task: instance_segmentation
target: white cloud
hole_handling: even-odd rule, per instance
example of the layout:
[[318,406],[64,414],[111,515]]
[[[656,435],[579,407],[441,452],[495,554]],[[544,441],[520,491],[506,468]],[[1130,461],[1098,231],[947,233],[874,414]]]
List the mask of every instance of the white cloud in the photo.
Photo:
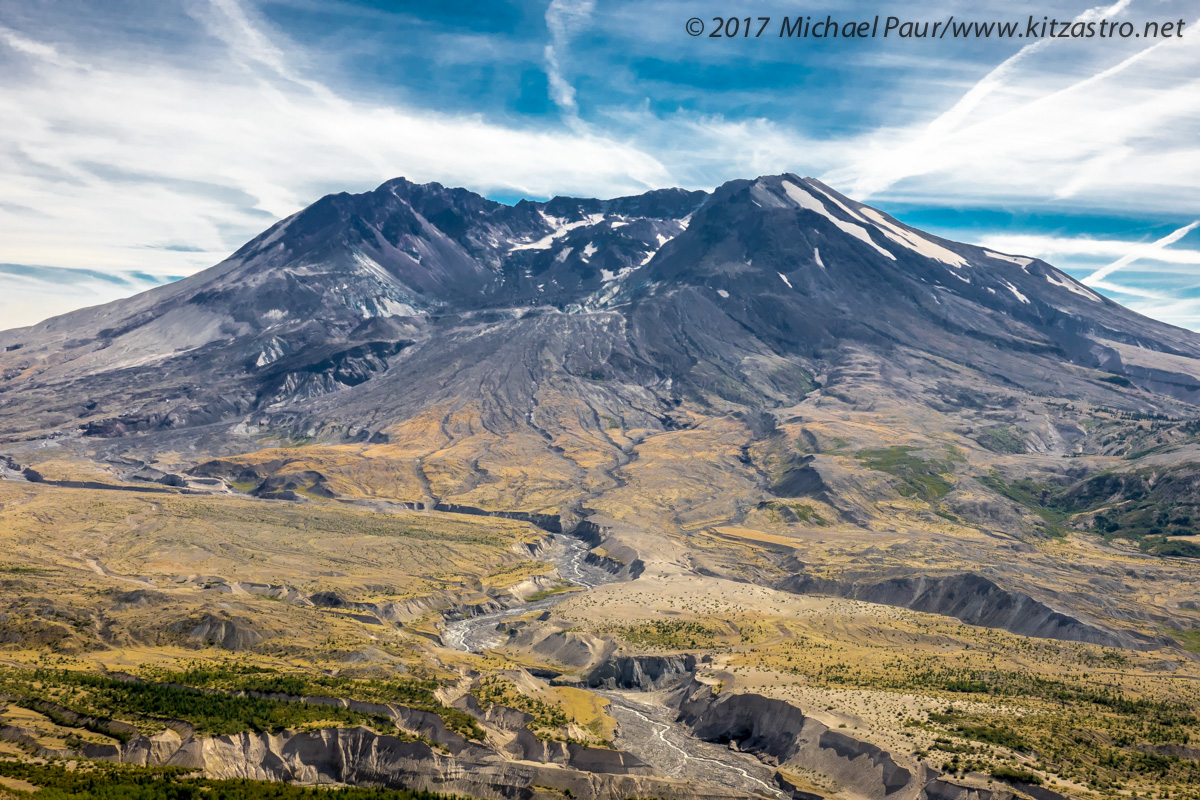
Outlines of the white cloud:
[[1164,321],[1177,326],[1194,330],[1200,329],[1200,298],[1165,300],[1145,300],[1134,297],[1122,297],[1118,300],[1133,310],[1150,317]]
[[569,42],[588,24],[595,5],[594,0],[551,0],[544,17],[552,40],[545,48],[546,72],[552,99],[569,118],[577,118],[578,112],[574,88],[565,77],[560,59],[564,58]]
[[[1039,41],[1024,47],[977,82],[951,108],[927,124],[869,132],[858,143],[859,153],[826,173],[826,180],[861,200],[877,195],[927,199],[938,194],[995,205],[1010,200],[1069,198],[1078,205],[1158,211],[1171,211],[1181,197],[1194,197],[1194,187],[1200,183],[1200,80],[1200,37],[1194,33],[1144,46],[1144,40]],[[1112,18],[1126,10],[1127,1],[1108,8],[1097,7],[1080,16]],[[1167,18],[1173,5],[1146,13],[1151,18]]]
[[[1086,257],[1098,260],[1111,258],[1124,259],[1138,256],[1155,262],[1159,266],[1166,264],[1183,265],[1200,265],[1200,250],[1159,248],[1150,253],[1146,252],[1147,242],[1088,237],[1068,237],[1033,234],[993,234],[980,236],[977,243],[993,251],[1032,256],[1052,262],[1061,257]],[[1179,240],[1182,235],[1166,243],[1170,244]]]
[[[1200,226],[1199,221],[1182,227],[1153,242],[1087,237],[1065,237],[1049,235],[991,234],[979,238],[977,243],[993,251],[1037,257],[1056,265],[1134,311],[1185,328],[1200,329],[1200,299],[1180,296],[1199,287],[1195,283],[1200,262],[1200,250],[1188,248],[1170,248]],[[1139,268],[1139,278],[1151,280],[1152,286],[1134,285],[1127,279],[1117,284],[1107,278],[1117,271],[1130,268],[1135,262],[1147,262]],[[1110,259],[1117,259],[1107,264],[1101,263]]]
[[1100,269],[1086,277],[1083,282],[1090,285],[1097,285],[1110,275],[1140,259],[1154,259],[1167,247],[1180,240],[1200,225],[1200,221],[1194,221],[1155,241],[1135,247],[1111,264]]
[[[788,171],[822,174],[832,185],[859,197],[874,192],[893,200],[988,205],[1069,199],[1075,208],[1136,209],[1144,214],[1173,213],[1195,201],[1200,172],[1200,54],[1196,34],[1141,50],[1128,43],[1043,42],[1022,48],[921,125],[818,136],[767,120],[633,108],[590,109],[583,123],[567,68],[584,29],[610,19],[595,17],[594,0],[550,0],[545,16],[549,40],[544,52],[551,93],[567,124],[536,127],[349,96],[318,79],[309,55],[274,31],[238,0],[197,0],[188,7],[193,28],[180,36],[205,56],[173,61],[128,49],[119,57],[59,41],[52,25],[26,31],[0,27],[0,60],[19,66],[21,80],[0,81],[0,231],[0,263],[42,264],[164,276],[188,274],[218,261],[252,235],[329,191],[361,191],[397,175],[491,192],[612,196],[663,186],[710,187],[725,179]],[[993,249],[1080,260],[1120,259],[1134,243],[1057,240],[1052,251],[1047,241],[1010,242]],[[1193,265],[1196,251],[1164,249],[1150,262],[1167,269]],[[63,288],[44,313],[108,294]],[[896,101],[906,108],[934,94],[924,85]],[[15,323],[11,305],[0,308],[0,329]],[[1085,13],[1121,14],[1128,0]],[[0,293],[11,280],[0,274]]]
[[[202,15],[208,32],[223,42],[232,57],[230,63],[208,61],[194,69],[107,61],[83,67],[60,53],[60,47],[1,30],[0,46],[22,60],[29,79],[0,85],[0,169],[6,177],[0,188],[0,261],[185,275],[217,261],[250,236],[329,191],[364,190],[400,174],[416,180],[543,195],[567,192],[629,193],[672,183],[661,162],[635,147],[590,133],[502,126],[473,115],[452,115],[345,99],[323,85],[297,76],[284,55],[232,0],[216,0]],[[170,243],[186,243],[199,253],[146,249]]]

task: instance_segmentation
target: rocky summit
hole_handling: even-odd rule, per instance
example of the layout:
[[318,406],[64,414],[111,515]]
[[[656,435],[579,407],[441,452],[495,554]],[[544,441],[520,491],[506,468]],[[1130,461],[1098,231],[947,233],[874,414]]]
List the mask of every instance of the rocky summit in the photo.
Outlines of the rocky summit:
[[[937,238],[811,179],[789,174],[732,181],[710,193],[666,188],[631,197],[499,204],[466,190],[392,179],[370,193],[330,195],[266,230],[217,266],[138,296],[0,333],[0,636],[0,749],[129,765],[186,767],[209,782],[237,778],[398,788],[509,798],[731,797],[975,800],[1200,796],[1200,335],[1136,315],[1040,260]],[[0,783],[24,773],[0,761]]]

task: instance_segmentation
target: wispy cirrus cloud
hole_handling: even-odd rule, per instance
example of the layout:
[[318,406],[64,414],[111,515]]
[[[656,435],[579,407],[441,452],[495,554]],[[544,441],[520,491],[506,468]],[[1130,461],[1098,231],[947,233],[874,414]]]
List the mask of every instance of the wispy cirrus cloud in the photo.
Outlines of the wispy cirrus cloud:
[[119,299],[164,283],[178,276],[156,276],[138,272],[121,272],[0,263],[0,286],[4,286],[0,298],[0,321],[6,323],[3,327],[19,327],[35,323],[50,316],[70,311],[82,306]]
[[[1152,243],[1138,241],[1082,236],[1077,237],[1039,234],[989,234],[979,238],[980,245],[999,252],[1027,254],[1050,260],[1066,257],[1075,260],[1083,258],[1094,264],[1114,257],[1124,267],[1139,258],[1153,260],[1158,268],[1164,265],[1200,265],[1200,250],[1187,248],[1166,249],[1171,245],[1179,241],[1195,228],[1194,222]],[[1095,267],[1091,275],[1109,269],[1112,265]],[[1110,272],[1106,272],[1098,277],[1102,280]]]
[[1181,227],[1161,238],[1149,243],[1135,247],[1112,263],[1093,272],[1082,281],[1086,284],[1096,286],[1114,273],[1139,260],[1156,258],[1168,247],[1184,238],[1188,234],[1200,226],[1200,219]]
[[[909,197],[931,194],[931,188],[957,179],[970,185],[965,193],[972,201],[991,196],[993,202],[1019,198],[1073,199],[1086,206],[1098,204],[1164,208],[1189,195],[1200,177],[1200,82],[1194,77],[1200,69],[1200,36],[1192,35],[1145,44],[1140,40],[1041,40],[1023,47],[971,86],[956,103],[929,123],[866,134],[863,155],[829,171],[826,178],[862,199],[892,193]],[[1126,0],[1085,10],[1076,20],[1123,19],[1135,6]],[[1141,8],[1149,16],[1163,13],[1165,6]],[[1184,24],[1194,29],[1200,20]],[[1080,64],[1091,66],[1080,74]]]
[[581,32],[588,22],[595,8],[595,0],[551,0],[545,14],[546,23],[550,36],[550,41],[544,49],[547,76],[552,99],[569,118],[577,118],[578,110],[574,88],[565,76],[562,62],[565,58],[570,41]]
[[[317,30],[280,29],[252,0],[185,0],[181,6],[24,5],[0,27],[0,171],[0,261],[153,276],[184,275],[214,263],[271,222],[331,191],[364,190],[397,175],[458,185],[502,196],[618,195],[660,186],[711,187],[725,180],[788,170],[820,175],[849,194],[874,196],[876,202],[964,208],[1063,204],[1161,221],[1196,203],[1200,172],[1200,63],[1194,36],[1155,47],[1128,42],[1040,42],[1020,48],[984,42],[995,62],[981,60],[979,47],[959,51],[918,43],[874,43],[868,48],[818,49],[786,43],[694,41],[682,31],[685,19],[713,11],[679,0],[597,5],[591,0],[528,0],[502,8],[489,28],[474,14],[437,21],[423,18],[438,5],[415,3],[399,12],[362,7],[376,51],[365,55],[368,73],[395,44],[415,49],[406,63],[430,72],[410,78],[411,70],[363,89],[361,72],[336,70]],[[502,89],[488,69],[503,62],[516,71],[540,116],[483,103]],[[1105,8],[1080,2],[1076,16],[1151,14],[1138,0],[1122,0]],[[1063,254],[1069,268],[1093,272],[1126,252]],[[1187,237],[1146,263],[1170,270],[1189,248]],[[45,304],[21,317],[22,322],[64,309],[47,283]],[[323,15],[326,7],[294,0],[277,0],[270,7]],[[764,0],[763,14],[797,13],[797,4]],[[1163,0],[1151,12],[1165,18],[1187,3]],[[848,17],[877,10],[865,1],[837,10]],[[458,84],[443,77],[471,72],[461,95],[446,96]],[[410,36],[441,32],[423,52]],[[97,19],[129,15],[97,34]],[[1041,255],[1034,242],[1006,250]],[[358,41],[348,32],[335,40],[343,46]],[[671,75],[704,66],[703,76]],[[468,46],[444,53],[447,40]],[[406,90],[436,85],[433,95]],[[15,324],[8,309],[0,327]]]
[[[274,221],[330,191],[367,189],[394,175],[535,195],[575,191],[629,192],[671,182],[666,169],[654,157],[628,144],[596,135],[492,123],[477,115],[454,115],[346,98],[319,82],[302,77],[249,13],[233,0],[214,0],[194,6],[191,13],[205,22],[202,34],[222,45],[230,59],[191,68],[174,65],[67,57],[57,44],[10,31],[0,31],[0,54],[16,61],[25,78],[0,87],[0,115],[8,121],[0,133],[0,166],[6,178],[0,189],[0,261],[92,269],[140,270],[155,274],[185,274],[218,261],[234,247]],[[186,249],[152,250],[166,243],[185,243]]]
[[[1151,241],[1104,238],[1084,236],[1076,237],[1036,234],[993,234],[982,237],[979,244],[995,251],[1031,255],[1055,264],[1093,288],[1099,289],[1123,304],[1143,314],[1184,327],[1200,328],[1200,248],[1174,246],[1200,227],[1200,221],[1195,221]],[[1129,273],[1119,282],[1110,281],[1111,276],[1123,270]]]

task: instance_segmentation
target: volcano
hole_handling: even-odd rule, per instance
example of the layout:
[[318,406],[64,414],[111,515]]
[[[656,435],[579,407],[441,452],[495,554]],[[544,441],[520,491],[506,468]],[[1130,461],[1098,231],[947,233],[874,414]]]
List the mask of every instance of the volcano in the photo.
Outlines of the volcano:
[[[1126,789],[1144,796],[1195,783],[1196,637],[1200,627],[1200,336],[1132,313],[1042,261],[938,238],[810,179],[788,174],[727,182],[711,193],[668,189],[608,200],[566,198],[502,205],[465,190],[392,179],[371,193],[331,195],[269,228],[212,269],[130,298],[0,333],[0,542],[0,645],[70,655],[92,678],[5,666],[7,686],[30,697],[0,728],[32,749],[45,727],[87,720],[90,737],[130,720],[124,739],[99,744],[57,728],[43,753],[202,768],[206,776],[428,788],[496,798],[737,797],[1056,800]],[[195,690],[255,704],[253,718],[194,716]],[[168,731],[154,714],[130,681],[152,681],[172,701]],[[179,647],[197,655],[179,672]]]

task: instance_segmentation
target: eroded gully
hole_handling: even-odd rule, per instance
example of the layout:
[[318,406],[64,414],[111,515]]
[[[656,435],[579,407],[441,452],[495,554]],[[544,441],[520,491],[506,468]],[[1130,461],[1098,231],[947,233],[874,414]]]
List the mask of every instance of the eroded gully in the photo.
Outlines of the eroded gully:
[[[676,712],[665,706],[642,702],[642,693],[611,691],[595,692],[609,701],[609,712],[619,724],[616,745],[668,776],[717,784],[752,796],[778,798],[787,797],[772,782],[774,771],[749,755],[691,737],[676,721]],[[564,592],[531,603],[450,622],[443,628],[442,639],[447,646],[470,652],[478,652],[503,644],[504,636],[495,629],[501,622],[535,611],[549,609],[576,593]],[[615,576],[585,561],[589,544],[572,536],[559,534],[554,536],[554,543],[544,557],[554,563],[565,582],[586,590],[615,580]]]

